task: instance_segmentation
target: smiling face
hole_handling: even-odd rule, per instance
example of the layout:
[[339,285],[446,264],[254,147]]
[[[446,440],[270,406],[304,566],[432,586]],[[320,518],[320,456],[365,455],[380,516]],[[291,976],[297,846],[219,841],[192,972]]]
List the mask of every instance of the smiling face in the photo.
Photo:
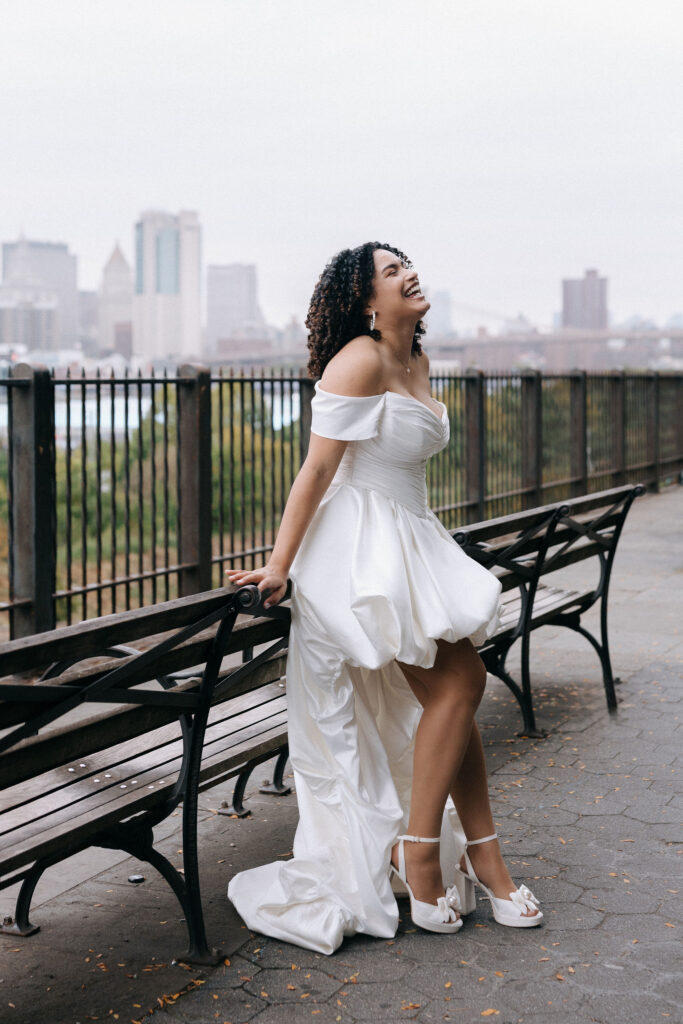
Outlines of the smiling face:
[[379,325],[400,322],[409,319],[416,322],[426,313],[430,306],[421,289],[417,272],[410,263],[403,263],[395,253],[384,249],[376,249],[373,254],[374,264],[373,291],[368,312],[376,311]]

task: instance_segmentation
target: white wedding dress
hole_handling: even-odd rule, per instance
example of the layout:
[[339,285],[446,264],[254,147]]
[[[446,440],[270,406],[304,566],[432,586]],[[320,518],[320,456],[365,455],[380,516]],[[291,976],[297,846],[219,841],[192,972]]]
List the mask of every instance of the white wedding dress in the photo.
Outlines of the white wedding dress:
[[[439,415],[417,399],[391,392],[369,397],[343,397],[317,387],[312,404],[312,431],[325,437],[349,441],[338,470],[315,515],[292,566],[292,621],[287,667],[290,754],[300,814],[291,860],[274,862],[239,873],[230,882],[228,895],[250,929],[326,954],[332,953],[346,937],[358,931],[385,938],[395,935],[399,915],[388,875],[391,846],[407,825],[411,784],[413,741],[421,710],[396,661],[429,668],[434,662],[439,637],[451,642],[467,637],[479,644],[496,628],[500,590],[498,579],[463,553],[427,505],[425,470],[428,458],[449,443],[449,423],[445,405]],[[441,853],[445,884],[453,883],[448,869],[458,862],[464,837],[450,800],[443,818]]]

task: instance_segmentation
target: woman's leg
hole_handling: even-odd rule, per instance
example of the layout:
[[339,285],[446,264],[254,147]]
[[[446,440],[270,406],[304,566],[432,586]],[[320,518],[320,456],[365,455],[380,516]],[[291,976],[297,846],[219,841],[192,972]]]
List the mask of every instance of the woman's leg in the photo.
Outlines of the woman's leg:
[[[476,721],[472,728],[468,745],[450,791],[467,839],[475,840],[492,834],[496,831],[491,814],[484,750]],[[477,877],[488,886],[497,897],[505,899],[516,889],[504,861],[498,841],[469,847],[468,854]],[[525,915],[533,916],[539,911],[526,911]]]
[[[454,644],[439,641],[435,663],[429,670],[400,664],[410,686],[423,708],[415,742],[411,804],[408,834],[426,837],[439,837],[445,803],[469,746],[475,712],[483,694],[486,678],[484,666],[468,639]],[[439,861],[438,846],[406,843],[405,850],[407,875],[416,898],[425,902],[435,902],[444,892]],[[391,857],[396,864],[396,847]]]
[[[452,796],[467,838],[476,839],[492,834],[495,830],[490,807],[484,750],[474,716],[485,687],[486,673],[482,662],[468,639],[454,644],[439,641],[435,666],[427,670],[412,666],[400,665],[423,710],[416,737],[411,805],[408,833],[431,838],[440,834],[443,811],[448,793]],[[444,892],[437,847],[424,844],[405,844],[406,868],[416,898],[434,902]],[[496,895],[505,898],[516,888],[504,863],[498,842],[494,841],[469,849],[474,870]]]

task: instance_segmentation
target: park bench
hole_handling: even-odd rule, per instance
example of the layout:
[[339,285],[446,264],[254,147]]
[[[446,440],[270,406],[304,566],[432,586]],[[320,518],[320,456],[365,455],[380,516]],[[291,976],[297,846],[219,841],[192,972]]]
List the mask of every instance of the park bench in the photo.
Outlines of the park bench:
[[[488,671],[502,680],[518,700],[523,715],[523,735],[544,736],[536,727],[530,680],[530,642],[532,632],[543,625],[565,626],[581,634],[592,644],[600,659],[608,710],[615,711],[617,704],[609,650],[607,617],[609,584],[618,541],[629,509],[634,499],[645,491],[643,485],[627,485],[471,525],[454,531],[453,536],[467,554],[499,577],[503,588],[502,613],[497,631],[478,649]],[[544,578],[580,561],[597,559],[598,579],[594,587],[578,590],[548,582]],[[521,643],[521,682],[517,682],[506,669],[506,660],[512,646],[519,639]],[[581,622],[582,616],[595,605],[599,606],[600,638],[596,638]]]
[[[287,607],[263,608],[254,588],[219,590],[95,620],[0,645],[0,678],[0,702],[0,890],[21,881],[14,918],[1,931],[24,936],[36,930],[28,916],[36,883],[47,868],[90,846],[121,849],[155,866],[171,886],[183,909],[189,933],[188,961],[209,962],[216,960],[205,939],[197,860],[197,799],[200,792],[235,775],[238,779],[229,813],[244,813],[241,801],[246,780],[254,765],[278,754],[273,791],[283,792],[282,773],[287,755],[287,708],[282,680],[290,618]],[[464,527],[453,534],[466,552],[501,578],[504,597],[500,628],[479,650],[489,671],[508,684],[522,708],[525,735],[537,735],[529,675],[530,635],[540,625],[565,625],[583,634],[599,654],[609,709],[616,706],[607,635],[607,598],[615,551],[628,509],[643,487],[627,486]],[[183,801],[183,872],[178,871],[154,846],[153,829]],[[599,577],[596,587],[580,591],[548,583],[541,578],[589,557],[598,559]],[[522,677],[520,686],[504,667],[509,650],[518,638],[522,644]],[[581,615],[597,603],[600,611],[600,640],[581,625]],[[39,682],[20,676],[49,666]],[[78,708],[90,713],[85,718],[72,714]],[[234,666],[236,656],[251,659]]]
[[[288,608],[263,609],[256,587],[222,589],[98,619],[0,644],[0,890],[21,882],[14,918],[6,919],[1,930],[16,937],[38,931],[29,918],[31,899],[42,873],[75,853],[94,846],[122,850],[154,866],[169,883],[182,907],[189,934],[189,951],[180,958],[197,963],[215,962],[217,954],[207,945],[201,902],[197,856],[198,793],[237,775],[233,804],[223,812],[245,814],[241,801],[247,777],[256,764],[278,755],[272,791],[283,793],[282,774],[287,754],[287,716],[283,677],[289,618]],[[183,868],[178,870],[154,847],[154,828],[183,803]]]

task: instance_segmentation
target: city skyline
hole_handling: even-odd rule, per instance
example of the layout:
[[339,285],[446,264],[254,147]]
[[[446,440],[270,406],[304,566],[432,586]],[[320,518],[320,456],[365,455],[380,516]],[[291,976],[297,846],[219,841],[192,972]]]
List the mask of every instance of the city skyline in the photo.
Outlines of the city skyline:
[[616,319],[638,312],[662,322],[682,308],[683,214],[680,193],[683,140],[676,130],[681,72],[675,33],[679,4],[577,0],[572,6],[490,0],[474,5],[428,0],[417,9],[405,0],[369,5],[353,0],[337,9],[302,0],[282,4],[265,0],[204,0],[190,9],[178,0],[147,0],[124,10],[108,0],[87,7],[72,0],[53,8],[28,0],[6,16],[0,41],[0,84],[5,100],[0,237],[64,239],[79,256],[81,288],[94,289],[116,238],[131,260],[130,225],[141,208],[197,209],[204,225],[203,264],[257,263],[263,311],[274,324],[304,316],[317,276],[335,250],[374,237],[402,246],[432,289],[452,292],[454,326],[466,319],[465,305],[548,324],[561,303],[557,281],[597,265],[611,278],[611,306]]

